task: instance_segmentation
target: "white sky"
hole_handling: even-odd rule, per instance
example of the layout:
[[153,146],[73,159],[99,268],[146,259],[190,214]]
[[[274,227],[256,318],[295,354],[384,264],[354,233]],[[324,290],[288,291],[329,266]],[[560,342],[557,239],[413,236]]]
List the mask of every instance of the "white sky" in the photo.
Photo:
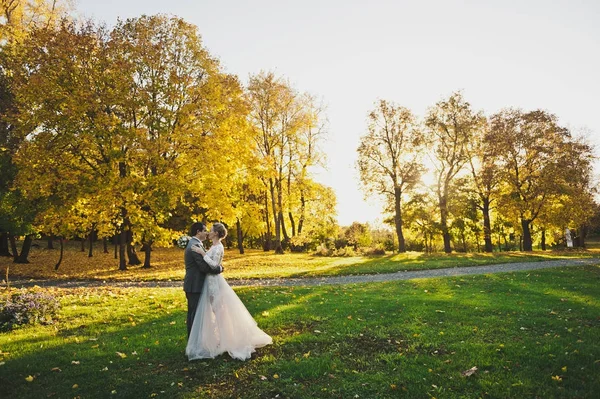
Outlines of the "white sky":
[[359,139],[366,131],[366,117],[377,99],[390,100],[408,108],[421,118],[427,108],[456,90],[461,90],[474,109],[490,114],[508,106],[530,109],[542,108],[556,114],[562,123],[577,132],[584,129],[591,133],[592,141],[600,148],[600,1],[596,0],[462,0],[414,1],[353,0],[276,0],[268,1],[196,0],[77,0],[77,11],[113,26],[117,19],[160,13],[174,14],[198,26],[203,42],[213,56],[218,56],[227,72],[237,74],[244,83],[250,74],[269,69],[286,78],[300,91],[309,92],[324,100],[329,121],[329,138],[324,147],[328,155],[328,170],[318,175],[317,180],[333,188],[337,192],[339,224],[348,225],[354,221],[371,222],[382,217],[376,199],[364,200],[354,166]]

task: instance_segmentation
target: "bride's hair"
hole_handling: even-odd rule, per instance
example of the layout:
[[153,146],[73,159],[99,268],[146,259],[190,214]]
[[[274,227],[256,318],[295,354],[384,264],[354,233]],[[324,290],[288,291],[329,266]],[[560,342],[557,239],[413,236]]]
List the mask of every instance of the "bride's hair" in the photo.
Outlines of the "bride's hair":
[[222,239],[226,237],[227,235],[227,230],[223,224],[221,223],[214,223],[212,226],[213,230],[217,233],[219,238]]

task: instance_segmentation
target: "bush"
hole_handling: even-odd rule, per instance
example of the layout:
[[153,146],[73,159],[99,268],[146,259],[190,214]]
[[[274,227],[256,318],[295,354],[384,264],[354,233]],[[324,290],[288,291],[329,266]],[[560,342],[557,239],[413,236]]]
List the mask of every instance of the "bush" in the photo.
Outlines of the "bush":
[[4,298],[0,298],[0,328],[4,329],[11,328],[17,325],[32,324],[51,324],[56,313],[60,306],[59,301],[53,296],[49,294],[40,292],[30,292],[23,290]]
[[364,249],[362,253],[367,256],[382,255],[386,255],[386,251],[384,247],[384,244],[377,244],[376,246]]
[[317,251],[313,253],[314,256],[335,257],[353,257],[357,255],[353,247],[349,246],[342,248],[336,249],[332,249],[327,248],[324,244],[317,247]]

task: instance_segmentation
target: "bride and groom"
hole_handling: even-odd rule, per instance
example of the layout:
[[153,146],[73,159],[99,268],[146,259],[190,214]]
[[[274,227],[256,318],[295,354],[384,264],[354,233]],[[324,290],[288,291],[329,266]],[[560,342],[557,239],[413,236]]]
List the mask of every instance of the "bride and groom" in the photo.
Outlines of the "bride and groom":
[[[209,233],[203,223],[193,223],[190,232],[191,237],[185,249],[184,256],[185,266],[184,289],[188,303],[187,324],[188,340],[186,351],[189,360],[213,358],[227,351],[233,359],[248,360],[255,349],[272,343],[271,337],[262,331],[239,298],[220,273],[223,271],[222,262],[224,250],[221,240],[228,234],[225,226],[220,223],[214,223]],[[203,240],[211,239],[212,245],[208,251],[204,250]]]

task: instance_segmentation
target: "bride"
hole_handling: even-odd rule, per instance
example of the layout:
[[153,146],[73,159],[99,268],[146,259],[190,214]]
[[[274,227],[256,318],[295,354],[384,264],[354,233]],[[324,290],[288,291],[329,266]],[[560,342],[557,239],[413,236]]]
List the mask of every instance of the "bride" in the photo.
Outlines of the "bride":
[[[272,338],[261,330],[237,295],[221,274],[211,274],[206,277],[197,308],[186,350],[186,354],[189,360],[208,358],[213,358],[225,352],[235,359],[246,360],[250,358],[255,349],[272,343]],[[206,252],[201,248],[196,246],[191,249],[203,255],[206,262],[213,267],[221,264],[225,252],[221,240],[228,234],[224,225],[220,223],[214,223],[207,237],[213,242],[211,248]]]

